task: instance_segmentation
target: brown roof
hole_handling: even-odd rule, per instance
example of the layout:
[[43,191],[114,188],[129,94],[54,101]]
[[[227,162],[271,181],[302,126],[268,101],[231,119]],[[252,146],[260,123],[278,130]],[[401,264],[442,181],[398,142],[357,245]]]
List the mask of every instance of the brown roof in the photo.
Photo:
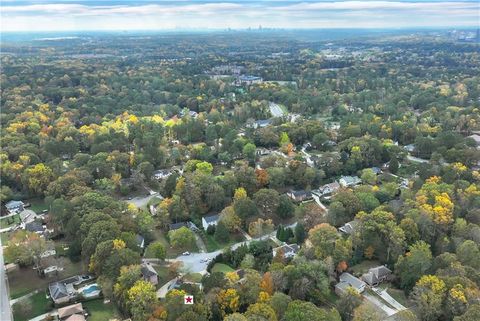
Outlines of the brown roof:
[[59,318],[65,318],[75,314],[83,314],[83,307],[81,303],[79,303],[71,305],[61,308],[58,309],[58,314]]
[[85,317],[83,316],[85,315],[79,314],[75,314],[73,315],[72,315],[65,320],[66,321],[86,321]]

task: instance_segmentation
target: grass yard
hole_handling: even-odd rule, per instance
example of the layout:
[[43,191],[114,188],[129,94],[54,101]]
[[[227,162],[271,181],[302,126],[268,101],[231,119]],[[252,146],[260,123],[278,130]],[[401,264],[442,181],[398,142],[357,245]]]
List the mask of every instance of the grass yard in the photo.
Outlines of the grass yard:
[[81,262],[73,263],[67,258],[59,258],[58,261],[65,269],[55,277],[47,278],[43,278],[39,277],[36,271],[31,268],[20,268],[7,274],[10,288],[10,293],[11,299],[17,298],[38,289],[45,290],[49,283],[66,278],[73,275],[82,274],[85,272],[85,268]]
[[109,303],[105,304],[102,299],[97,299],[89,301],[83,303],[82,301],[83,307],[87,309],[90,315],[88,318],[89,321],[107,321],[115,318],[119,318],[121,316],[113,303]]
[[175,275],[171,275],[169,268],[167,266],[157,265],[153,265],[153,267],[156,271],[158,274],[158,287],[160,287],[175,277]]
[[153,197],[153,198],[149,200],[147,204],[148,206],[153,205],[157,205],[162,202],[162,199],[158,197]]
[[199,273],[189,273],[184,276],[184,280],[190,281],[191,282],[200,283],[202,279],[202,275]]
[[387,293],[391,295],[394,299],[407,308],[413,305],[411,301],[407,298],[403,290],[398,289],[389,287],[387,291]]
[[167,253],[166,257],[169,258],[175,258],[182,254],[182,253],[186,251],[193,252],[199,251],[196,245],[193,245],[192,248],[188,249],[179,249],[171,247],[166,237],[166,236],[165,232],[159,229],[154,229],[153,231],[154,241],[158,241],[162,243],[166,249]]
[[207,252],[211,252],[228,247],[236,243],[244,241],[244,239],[242,235],[238,233],[233,235],[232,236],[229,241],[225,243],[219,242],[215,240],[214,235],[210,235],[205,233],[205,237],[203,237],[203,239],[207,248]]
[[33,198],[35,199],[27,199],[25,202],[30,204],[31,205],[28,209],[32,210],[38,214],[41,214],[43,210],[48,210],[48,206],[45,203],[43,199],[37,198]]
[[222,263],[216,263],[212,268],[211,272],[213,273],[216,272],[221,272],[226,273],[235,271],[234,270],[234,269],[227,265]]
[[354,275],[359,276],[367,272],[368,272],[369,269],[381,265],[379,261],[375,260],[365,260],[360,263],[355,265],[349,268],[351,269]]
[[52,302],[46,298],[46,295],[44,291],[42,291],[25,300],[14,304],[13,307],[14,321],[26,321],[30,319],[48,312],[52,310],[53,306]]
[[0,229],[2,229],[22,223],[21,222],[20,215],[18,214],[13,216],[1,219],[0,220]]

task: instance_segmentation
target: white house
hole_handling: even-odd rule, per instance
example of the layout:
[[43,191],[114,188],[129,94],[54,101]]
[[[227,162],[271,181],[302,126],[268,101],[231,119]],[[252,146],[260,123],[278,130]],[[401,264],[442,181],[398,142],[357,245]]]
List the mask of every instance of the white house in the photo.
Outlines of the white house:
[[339,184],[343,187],[352,187],[357,185],[361,183],[363,181],[357,176],[342,176],[339,180]]
[[348,287],[352,287],[355,290],[360,294],[361,293],[365,290],[366,284],[365,282],[355,277],[349,273],[342,273],[339,278],[339,282],[335,286],[335,292],[340,295],[345,292]]
[[281,246],[273,249],[274,250],[272,250],[274,258],[281,250],[283,252],[283,256],[286,258],[291,258],[295,257],[299,250],[300,249],[298,245],[297,244],[293,244],[287,245],[289,244],[285,244]]
[[24,205],[25,205],[22,201],[18,201],[12,200],[8,202],[5,205],[6,208],[10,215],[11,214],[18,213],[24,210]]
[[215,226],[218,224],[219,218],[220,217],[217,213],[216,215],[214,215],[202,217],[202,224],[203,228],[205,231],[207,230],[209,226]]

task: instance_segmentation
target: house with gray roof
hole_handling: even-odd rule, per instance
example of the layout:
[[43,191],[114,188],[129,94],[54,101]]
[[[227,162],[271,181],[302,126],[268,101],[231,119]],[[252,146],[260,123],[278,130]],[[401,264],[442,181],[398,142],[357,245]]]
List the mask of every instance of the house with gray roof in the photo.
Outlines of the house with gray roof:
[[361,183],[363,181],[357,176],[342,176],[339,180],[339,184],[343,187],[352,187],[357,185]]
[[348,222],[339,228],[338,230],[343,233],[348,235],[352,234],[355,230],[355,229],[358,225],[359,222],[357,220],[353,220],[353,221]]
[[25,205],[22,201],[18,201],[12,200],[5,204],[5,207],[9,213],[9,214],[13,214],[18,213],[24,210],[24,205]]
[[368,271],[368,272],[362,275],[361,279],[371,286],[376,286],[382,282],[386,281],[387,280],[391,277],[392,271],[385,266],[384,265],[371,268]]
[[141,270],[142,276],[145,281],[149,282],[154,285],[157,285],[158,283],[158,274],[155,269],[154,269],[150,263],[143,263],[141,266]]
[[216,215],[213,215],[202,217],[202,226],[205,231],[207,230],[209,226],[215,226],[218,224],[220,217],[217,213]]
[[347,288],[351,287],[355,290],[360,294],[365,290],[366,284],[365,282],[346,272],[341,274],[339,278],[339,282],[335,286],[335,292],[339,295],[340,295],[346,292]]
[[283,256],[286,258],[294,258],[300,249],[300,247],[296,244],[285,244],[281,246],[276,248],[275,248],[272,250],[274,258],[279,252],[283,252]]

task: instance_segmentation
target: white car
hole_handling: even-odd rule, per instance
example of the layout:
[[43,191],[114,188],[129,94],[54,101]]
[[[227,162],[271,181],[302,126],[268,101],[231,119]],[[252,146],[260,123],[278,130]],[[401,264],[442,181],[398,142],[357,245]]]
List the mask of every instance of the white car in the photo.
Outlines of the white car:
[[182,253],[183,256],[187,256],[191,254],[187,251],[187,252]]

